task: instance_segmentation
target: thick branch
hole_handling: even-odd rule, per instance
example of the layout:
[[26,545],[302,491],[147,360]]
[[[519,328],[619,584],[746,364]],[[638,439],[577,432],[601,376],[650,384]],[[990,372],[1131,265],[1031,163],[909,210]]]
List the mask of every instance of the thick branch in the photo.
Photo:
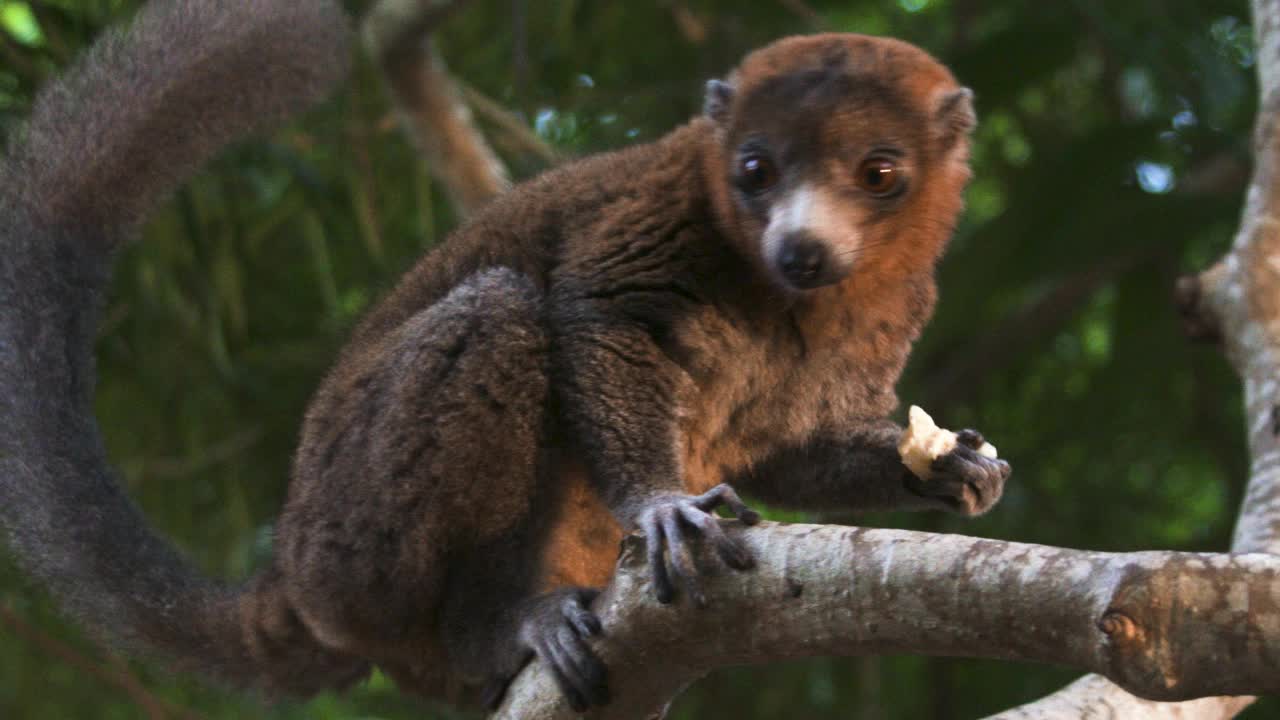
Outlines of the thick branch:
[[[1208,555],[1168,552],[1111,554],[925,533],[830,526],[768,524],[758,528],[733,527],[760,560],[755,572],[719,574],[708,583],[714,609],[703,612],[682,605],[662,606],[653,601],[640,539],[629,539],[615,578],[596,606],[609,633],[597,647],[615,679],[613,701],[598,718],[640,718],[656,710],[686,684],[715,668],[818,656],[844,656],[896,652],[994,658],[1066,665],[1103,674],[1141,696],[1174,701],[1212,695],[1280,692],[1280,557],[1265,555]],[[544,669],[536,663],[518,678],[496,718],[568,718],[574,716]]]

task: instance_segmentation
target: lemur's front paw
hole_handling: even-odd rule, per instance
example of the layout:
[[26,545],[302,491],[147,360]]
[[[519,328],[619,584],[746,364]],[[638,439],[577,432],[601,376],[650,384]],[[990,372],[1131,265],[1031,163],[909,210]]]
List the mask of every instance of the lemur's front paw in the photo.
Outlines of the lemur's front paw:
[[575,712],[582,713],[592,706],[606,705],[609,701],[606,667],[588,644],[587,638],[602,634],[602,623],[590,609],[590,604],[599,594],[598,590],[586,588],[564,588],[534,599],[522,612],[518,632],[519,656],[509,667],[501,668],[482,691],[482,703],[491,711],[497,709],[510,683],[534,654],[550,669],[558,686]]
[[636,523],[646,537],[646,544],[654,591],[658,601],[665,604],[673,601],[678,587],[689,594],[696,606],[706,607],[707,601],[701,585],[689,536],[696,535],[710,544],[724,563],[737,570],[746,570],[754,567],[754,561],[749,551],[740,543],[730,538],[721,527],[714,513],[716,508],[723,505],[739,520],[748,525],[754,525],[760,520],[759,514],[749,508],[729,485],[722,484],[701,495],[695,496],[673,494],[660,496],[650,501],[640,512]]
[[908,473],[908,488],[917,494],[938,500],[951,511],[968,516],[981,515],[995,505],[1001,497],[1004,485],[1011,473],[1011,466],[1004,460],[986,457],[976,451],[986,442],[981,434],[974,430],[961,430],[957,435],[954,449],[934,460],[931,466],[933,474],[928,480],[922,480]]

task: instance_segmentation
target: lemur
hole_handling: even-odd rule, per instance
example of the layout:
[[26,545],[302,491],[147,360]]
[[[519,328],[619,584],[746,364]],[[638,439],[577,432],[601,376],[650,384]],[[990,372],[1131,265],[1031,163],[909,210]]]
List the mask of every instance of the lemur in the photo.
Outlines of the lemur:
[[[623,533],[644,534],[656,599],[708,605],[699,577],[709,560],[747,571],[753,559],[714,519],[719,506],[750,524],[758,518],[734,489],[775,506],[815,509],[941,509],[975,516],[999,499],[1010,466],[975,453],[982,436],[968,430],[925,482],[905,469],[896,451],[895,382],[935,304],[934,268],[960,213],[974,116],[970,92],[926,52],[900,41],[846,33],[787,38],[750,54],[727,80],[707,83],[704,113],[655,142],[572,162],[514,188],[428,253],[359,324],[307,411],[270,566],[239,587],[206,580],[150,530],[109,469],[92,411],[94,322],[114,251],[157,203],[219,147],[320,97],[341,75],[347,52],[344,19],[328,0],[172,0],[147,4],[129,32],[109,36],[40,96],[0,170],[0,511],[12,549],[89,627],[233,683],[302,696],[355,683],[377,664],[407,690],[497,704],[511,678],[535,655],[549,666],[573,708],[608,702],[608,677],[589,640],[603,630],[590,602],[610,577]],[[715,550],[707,561],[693,551],[702,542]]]

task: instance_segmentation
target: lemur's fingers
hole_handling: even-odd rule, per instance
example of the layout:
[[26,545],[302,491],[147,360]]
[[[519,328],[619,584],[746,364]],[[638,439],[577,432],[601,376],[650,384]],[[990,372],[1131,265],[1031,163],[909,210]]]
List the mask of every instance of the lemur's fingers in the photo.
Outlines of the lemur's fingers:
[[699,496],[667,495],[655,498],[639,517],[637,524],[646,537],[647,555],[655,594],[659,602],[666,604],[673,601],[677,588],[688,593],[695,606],[702,608],[708,605],[701,583],[693,545],[695,539],[709,543],[724,563],[737,570],[747,570],[754,566],[754,559],[747,548],[725,532],[713,511],[721,505],[727,506],[743,523],[752,524],[759,521],[759,515],[747,507],[730,486],[722,484]]
[[1011,467],[1004,460],[985,457],[966,445],[958,444],[952,451],[934,460],[931,466],[934,474],[930,480],[922,483],[918,492],[943,499],[958,513],[971,516],[985,513],[1000,499],[1005,482],[1011,474]]
[[599,594],[598,590],[583,590],[563,600],[562,611],[565,618],[576,631],[583,637],[589,637],[599,635],[603,633],[602,625],[598,617],[589,609],[590,605]]
[[726,483],[722,483],[694,499],[695,506],[704,511],[710,513],[723,504],[737,519],[747,525],[756,525],[761,518],[757,512],[749,508],[732,487]]
[[525,609],[526,615],[519,629],[519,648],[523,651],[516,666],[504,665],[482,691],[482,699],[487,707],[492,709],[499,705],[512,680],[531,654],[535,654],[550,670],[558,686],[573,709],[580,714],[593,705],[603,705],[609,701],[606,667],[588,643],[588,637],[602,633],[601,623],[589,608],[589,604],[598,594],[597,590],[586,588],[565,588],[547,594]]
[[667,571],[664,556],[665,539],[661,525],[656,514],[645,514],[640,523],[640,528],[646,537],[646,551],[655,597],[661,604],[670,604],[674,599],[674,589]]
[[548,644],[555,648],[561,670],[590,705],[603,705],[608,703],[609,699],[606,668],[583,638],[568,626],[562,626]]
[[566,667],[569,661],[560,647],[549,638],[542,638],[536,643],[535,648],[539,657],[547,664],[557,685],[575,713],[584,713],[589,707],[584,693],[579,687],[573,674],[567,671]]
[[729,537],[724,531],[716,517],[691,506],[680,507],[681,520],[701,532],[705,540],[710,543],[722,560],[730,567],[739,570],[748,570],[754,566],[754,561],[749,551],[739,542]]
[[698,571],[693,559],[694,555],[686,540],[686,534],[680,523],[675,506],[662,511],[662,528],[667,540],[667,552],[673,572],[681,589],[688,593],[695,606],[701,608],[707,607],[707,600],[700,583]]
[[979,497],[962,479],[936,474],[928,480],[923,480],[909,474],[905,481],[909,490],[921,496],[935,501],[940,509],[964,515],[973,514],[966,509],[978,506]]
[[984,437],[980,432],[972,429],[965,429],[957,432],[956,437],[957,442],[974,450],[980,449],[986,442]]

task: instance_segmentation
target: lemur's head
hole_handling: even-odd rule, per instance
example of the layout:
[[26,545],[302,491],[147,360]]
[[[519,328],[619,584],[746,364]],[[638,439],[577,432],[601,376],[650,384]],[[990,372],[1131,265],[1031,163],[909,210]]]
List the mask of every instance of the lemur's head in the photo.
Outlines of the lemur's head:
[[749,255],[756,257],[769,275],[788,289],[804,291],[840,282],[860,266],[887,262],[931,268],[953,230],[968,173],[968,136],[975,123],[971,91],[958,85],[950,72],[925,52],[902,41],[849,34],[827,34],[784,39],[750,54],[728,80],[707,83],[705,113],[715,125],[717,141],[711,171],[719,219]]

